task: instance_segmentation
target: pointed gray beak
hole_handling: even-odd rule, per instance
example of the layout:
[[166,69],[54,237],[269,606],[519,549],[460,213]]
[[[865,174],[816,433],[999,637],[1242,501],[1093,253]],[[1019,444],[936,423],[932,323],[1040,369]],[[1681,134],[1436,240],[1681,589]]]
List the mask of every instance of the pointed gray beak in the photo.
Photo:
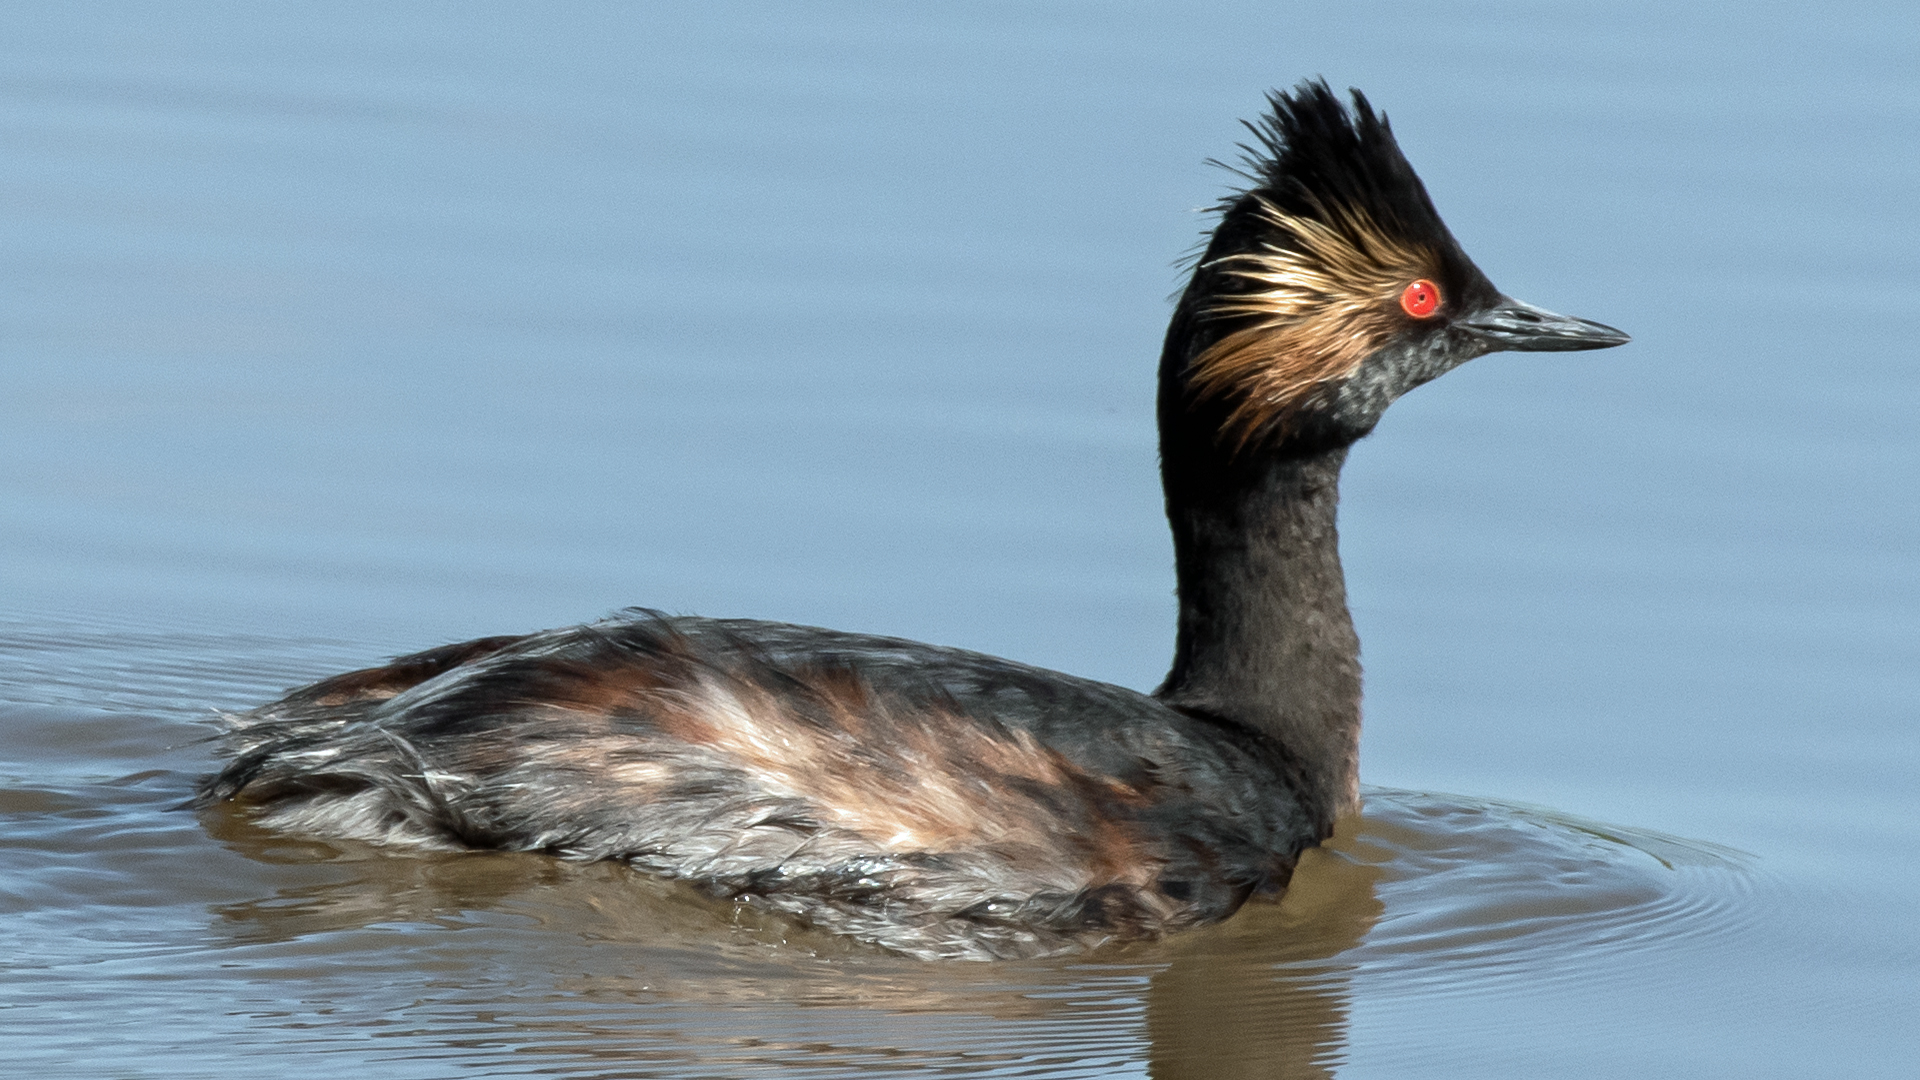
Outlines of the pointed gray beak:
[[1455,326],[1469,331],[1488,343],[1491,351],[1573,351],[1614,347],[1630,341],[1629,335],[1605,325],[1552,312],[1505,296],[1495,307],[1454,322]]

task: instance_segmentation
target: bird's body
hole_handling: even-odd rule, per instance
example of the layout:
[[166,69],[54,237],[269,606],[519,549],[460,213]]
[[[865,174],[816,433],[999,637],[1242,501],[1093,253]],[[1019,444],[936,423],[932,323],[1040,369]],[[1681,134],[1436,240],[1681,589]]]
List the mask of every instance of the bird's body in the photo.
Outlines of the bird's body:
[[245,791],[268,807],[263,823],[289,832],[429,847],[528,850],[584,859],[616,858],[921,956],[1014,956],[1057,951],[1114,936],[1145,936],[1229,915],[1250,893],[1285,886],[1296,854],[1323,830],[1274,778],[1291,769],[1279,745],[1253,731],[1185,714],[1146,694],[962,650],[776,623],[679,618],[633,612],[593,625],[449,647],[324,681],[244,719],[228,738],[237,755],[214,795]]
[[1491,286],[1446,230],[1384,123],[1357,94],[1351,113],[1320,83],[1274,99],[1248,172],[1253,186],[1231,198],[1170,325],[1160,373],[1162,469],[1175,545],[1181,613],[1173,670],[1153,696],[957,649],[781,624],[630,613],[595,625],[444,647],[324,681],[237,719],[226,741],[232,761],[201,788],[202,802],[241,799],[271,828],[399,845],[540,851],[575,859],[617,859],[915,956],[1031,956],[1219,920],[1256,894],[1283,890],[1300,855],[1357,806],[1360,673],[1334,524],[1345,452],[1402,392],[1494,349],[1566,350],[1620,344],[1624,334],[1512,301]]

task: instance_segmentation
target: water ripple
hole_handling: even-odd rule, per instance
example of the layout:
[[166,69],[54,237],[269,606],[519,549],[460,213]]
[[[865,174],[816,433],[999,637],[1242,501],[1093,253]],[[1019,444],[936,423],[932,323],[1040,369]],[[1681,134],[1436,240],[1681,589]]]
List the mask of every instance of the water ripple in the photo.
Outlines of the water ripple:
[[55,1075],[76,1050],[73,1008],[135,1017],[110,1046],[93,1039],[90,1062],[172,1060],[181,1072],[219,1072],[266,1054],[314,1063],[314,1074],[377,1064],[406,1076],[465,1070],[601,1075],[614,1066],[653,1075],[870,1075],[918,1072],[1069,1077],[1149,1070],[1154,1076],[1329,1075],[1348,1061],[1356,1005],[1412,1011],[1367,1050],[1390,1061],[1424,1038],[1477,1023],[1493,1027],[1547,985],[1557,994],[1684,993],[1700,958],[1734,949],[1783,892],[1750,858],[1722,847],[1493,800],[1388,789],[1367,790],[1364,814],[1303,860],[1290,892],[1215,927],[1075,959],[1017,964],[922,964],[835,939],[610,864],[576,865],[525,853],[422,854],[295,840],[257,830],[238,815],[175,810],[211,757],[189,699],[224,701],[273,692],[325,649],[192,637],[166,642],[64,630],[35,635],[8,628],[0,647],[28,671],[0,710],[0,952],[7,957],[0,1001],[19,1060]]

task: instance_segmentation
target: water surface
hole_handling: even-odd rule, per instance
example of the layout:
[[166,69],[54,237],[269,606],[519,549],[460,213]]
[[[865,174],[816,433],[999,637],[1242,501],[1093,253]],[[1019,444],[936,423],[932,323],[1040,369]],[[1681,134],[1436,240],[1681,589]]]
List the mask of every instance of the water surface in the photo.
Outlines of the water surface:
[[317,1075],[360,1064],[411,1077],[473,1072],[560,1075],[896,1074],[927,1069],[993,1075],[1104,1075],[1149,1064],[1155,1075],[1324,1075],[1346,1058],[1355,997],[1377,1005],[1584,989],[1593,978],[1643,977],[1748,941],[1778,892],[1740,853],[1643,831],[1604,827],[1535,807],[1393,789],[1369,789],[1365,815],[1305,861],[1283,901],[1255,904],[1230,922],[1155,944],[1116,946],[1049,963],[921,963],[850,943],[611,864],[574,864],[528,854],[417,854],[275,836],[228,807],[197,813],[183,809],[211,727],[166,687],[170,680],[243,701],[284,675],[285,657],[320,660],[337,646],[302,640],[240,642],[217,634],[157,639],[69,627],[62,634],[10,632],[0,646],[44,687],[122,680],[156,690],[144,704],[127,694],[110,709],[57,703],[6,706],[4,951],[11,959],[4,1014],[22,1075],[199,1074],[270,1054],[278,1074]]
[[[909,15],[863,8],[416,5],[65,7],[5,16],[0,50],[0,814],[0,1030],[22,1075],[334,1075],[365,1063],[393,1076],[983,1073],[1052,1076],[1906,1075],[1920,1055],[1920,933],[1911,917],[1920,845],[1920,434],[1913,236],[1920,235],[1920,35],[1905,5],[1658,5],[982,6]],[[173,808],[210,761],[209,720],[313,677],[452,639],[582,621],[629,604],[902,634],[1149,688],[1171,653],[1171,569],[1155,478],[1151,380],[1175,269],[1229,178],[1203,161],[1226,156],[1267,88],[1320,72],[1382,104],[1456,234],[1504,290],[1633,332],[1633,345],[1595,355],[1486,357],[1409,396],[1354,454],[1344,482],[1343,546],[1368,669],[1365,818],[1309,863],[1289,899],[1173,941],[1035,965],[923,965],[816,938],[612,868],[516,856],[417,856],[288,841]]]

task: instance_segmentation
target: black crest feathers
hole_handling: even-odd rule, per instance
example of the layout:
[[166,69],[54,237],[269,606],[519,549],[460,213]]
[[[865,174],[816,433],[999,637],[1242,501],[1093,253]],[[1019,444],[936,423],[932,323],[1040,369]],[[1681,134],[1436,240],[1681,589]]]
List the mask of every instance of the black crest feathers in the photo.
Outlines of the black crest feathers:
[[1307,80],[1288,92],[1272,91],[1268,97],[1270,111],[1258,121],[1246,123],[1257,145],[1245,145],[1242,172],[1254,185],[1222,202],[1222,210],[1230,211],[1248,195],[1257,195],[1285,214],[1323,220],[1335,208],[1360,215],[1404,243],[1451,247],[1452,239],[1416,173],[1399,148],[1386,115],[1375,112],[1363,93],[1351,89],[1352,107],[1348,108],[1323,80]]

